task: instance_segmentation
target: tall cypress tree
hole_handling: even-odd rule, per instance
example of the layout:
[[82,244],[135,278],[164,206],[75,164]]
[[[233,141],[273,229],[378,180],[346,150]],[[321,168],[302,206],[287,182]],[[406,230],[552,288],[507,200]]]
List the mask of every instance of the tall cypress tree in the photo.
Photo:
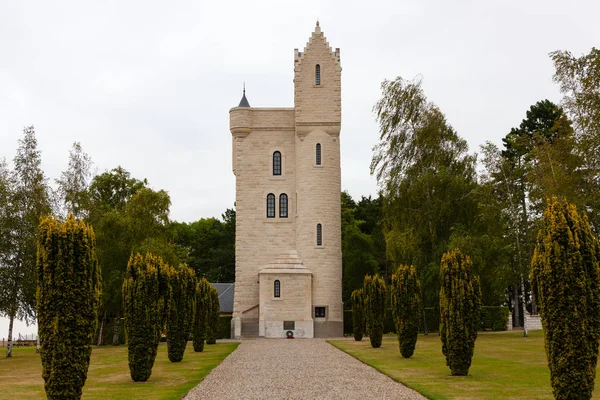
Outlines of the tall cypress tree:
[[545,344],[554,395],[556,399],[592,399],[600,336],[600,247],[598,239],[591,229],[586,214],[580,215],[574,205],[553,197],[544,213],[542,227],[539,232],[537,243],[532,260],[531,280],[533,293],[536,298],[544,330]]
[[352,307],[352,312],[353,334],[356,341],[361,341],[363,337],[365,328],[365,314],[364,295],[362,289],[356,289],[351,293]]
[[477,332],[480,324],[480,316],[481,294],[479,279],[473,272],[471,257],[462,254],[459,249],[455,249],[443,255],[440,270],[440,335],[442,342],[442,351],[446,358],[446,364],[450,369],[452,375],[467,375],[471,364]]
[[384,325],[386,292],[386,286],[384,280],[378,275],[372,276],[366,275],[364,279],[364,294],[366,321],[367,331],[369,335],[370,341],[373,348],[379,348],[381,345]]
[[208,305],[209,305],[208,311],[207,326],[207,344],[215,344],[219,326],[220,309],[220,305],[218,292],[216,288],[211,285],[208,293],[209,299]]
[[93,337],[97,326],[98,310],[101,286],[101,276],[95,252],[95,236],[91,227],[69,215],[65,223],[60,223],[53,217],[42,218],[39,229],[37,260],[37,310],[41,348],[42,374],[48,399],[80,399],[86,379],[92,349]]
[[400,265],[392,276],[391,287],[392,310],[398,338],[400,351],[401,355],[405,358],[410,358],[414,352],[417,340],[419,328],[419,320],[421,304],[421,289],[416,270],[414,266]]
[[129,365],[131,377],[135,381],[146,381],[150,377],[156,356],[159,343],[167,314],[170,295],[168,279],[168,267],[161,258],[148,253],[144,256],[138,253],[130,258],[122,287],[124,317],[125,321],[125,332],[127,340]]
[[178,267],[170,269],[171,303],[169,310],[169,316],[167,320],[167,337],[168,357],[171,362],[180,362],[183,358],[186,347],[191,334],[196,305],[196,291],[197,281],[194,270],[183,264]]
[[195,352],[202,352],[204,348],[204,344],[206,339],[206,331],[209,306],[209,299],[210,283],[203,277],[198,282],[196,290],[196,301],[195,316],[192,333],[193,337],[193,346]]

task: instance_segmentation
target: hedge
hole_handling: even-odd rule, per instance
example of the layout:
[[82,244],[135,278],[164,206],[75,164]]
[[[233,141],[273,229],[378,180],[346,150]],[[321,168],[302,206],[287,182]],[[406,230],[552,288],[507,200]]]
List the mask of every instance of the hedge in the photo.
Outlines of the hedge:
[[481,321],[480,330],[484,331],[488,330],[495,331],[503,331],[507,330],[507,323],[509,316],[509,308],[505,306],[482,306],[480,309],[480,315]]

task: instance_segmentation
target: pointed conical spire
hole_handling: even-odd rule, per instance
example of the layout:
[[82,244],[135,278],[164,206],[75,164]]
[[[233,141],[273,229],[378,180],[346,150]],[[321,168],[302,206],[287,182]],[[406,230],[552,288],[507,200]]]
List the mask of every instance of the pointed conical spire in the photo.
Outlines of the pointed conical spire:
[[245,88],[245,84],[244,82],[243,91],[243,96],[238,106],[239,107],[251,107],[246,97],[245,92],[246,92]]

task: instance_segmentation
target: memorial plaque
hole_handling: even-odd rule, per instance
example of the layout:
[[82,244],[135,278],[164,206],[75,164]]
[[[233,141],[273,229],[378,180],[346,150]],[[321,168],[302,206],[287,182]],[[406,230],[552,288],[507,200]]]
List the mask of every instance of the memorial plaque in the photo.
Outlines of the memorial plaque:
[[295,321],[284,321],[283,324],[283,329],[286,330],[295,330]]

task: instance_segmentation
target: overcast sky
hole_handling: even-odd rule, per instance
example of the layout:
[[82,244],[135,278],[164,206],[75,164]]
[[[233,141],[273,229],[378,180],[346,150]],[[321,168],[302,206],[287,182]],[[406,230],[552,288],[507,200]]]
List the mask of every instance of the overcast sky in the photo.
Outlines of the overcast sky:
[[[467,140],[473,153],[488,139],[499,144],[510,128],[519,124],[530,105],[542,99],[561,100],[557,85],[552,82],[553,66],[547,53],[561,48],[579,56],[600,45],[600,1],[422,1],[197,1],[20,1],[0,0],[0,156],[12,160],[24,125],[35,125],[45,173],[53,182],[67,166],[69,149],[74,141],[79,141],[99,172],[121,165],[139,179],[147,178],[152,188],[168,190],[172,201],[171,218],[182,222],[219,215],[235,201],[235,181],[231,169],[231,141],[228,110],[239,103],[244,80],[251,107],[293,107],[293,48],[303,49],[318,20],[332,48],[341,47],[342,79],[342,188],[355,197],[376,194],[377,186],[368,169],[378,132],[372,111],[384,79],[423,77],[425,93],[446,115],[453,127]],[[0,320],[0,338],[6,331]]]

